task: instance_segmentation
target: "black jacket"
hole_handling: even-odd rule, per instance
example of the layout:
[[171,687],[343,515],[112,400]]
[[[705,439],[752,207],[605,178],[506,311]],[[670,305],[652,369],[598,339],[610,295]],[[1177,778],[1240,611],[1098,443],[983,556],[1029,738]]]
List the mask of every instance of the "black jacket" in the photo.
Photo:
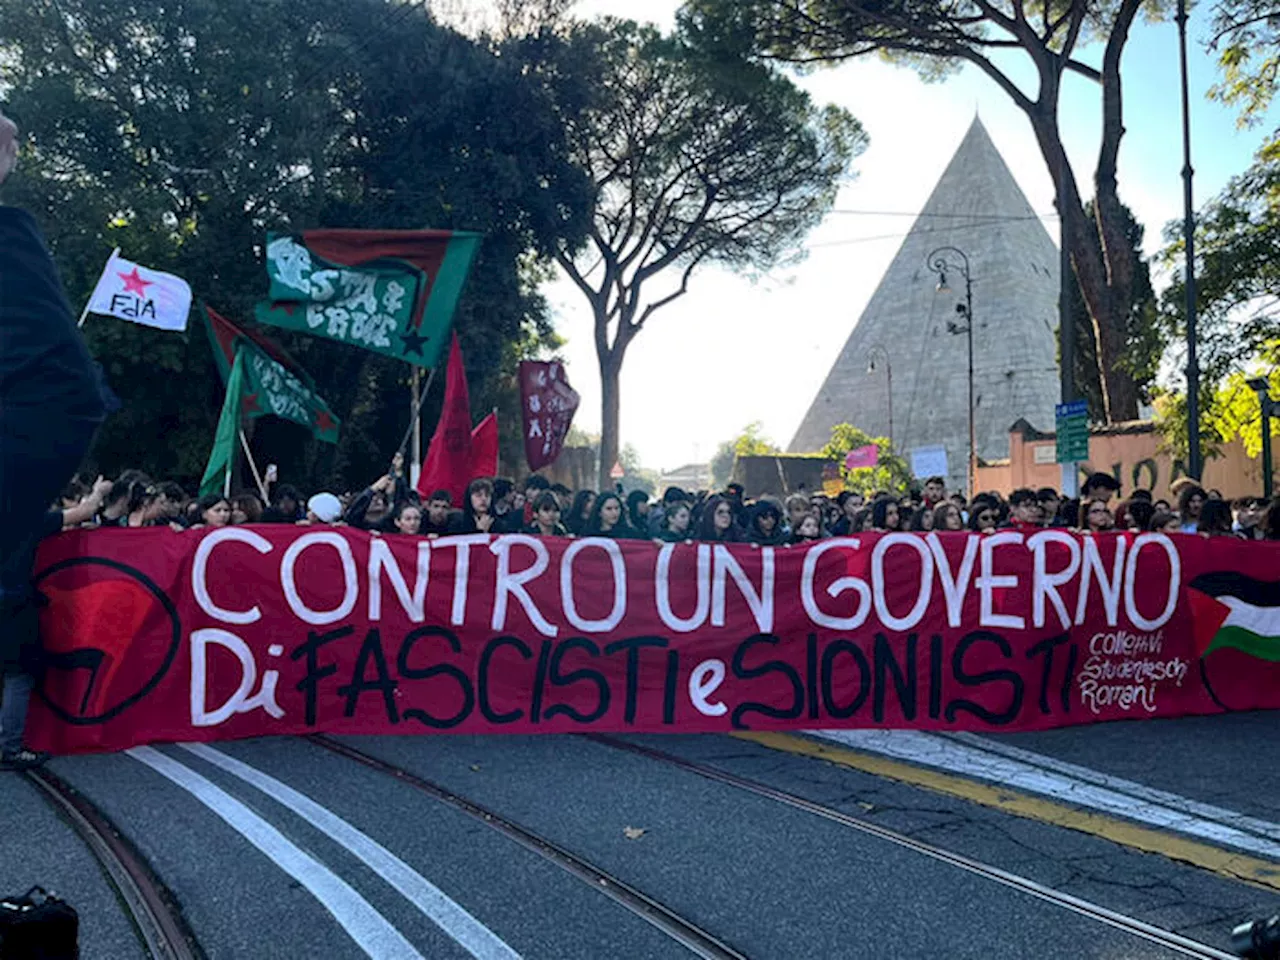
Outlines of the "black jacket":
[[[757,504],[752,513],[747,533],[749,542],[759,545],[769,545],[773,546],[787,544],[789,533],[783,521],[781,509],[774,503],[768,500],[764,500]],[[766,535],[761,529],[759,522],[765,514],[774,516],[774,526],[772,532]]]
[[[32,218],[24,211],[0,205],[0,422],[7,435],[25,417],[95,429],[106,415],[99,379],[67,302],[54,265]],[[69,478],[62,478],[55,485],[55,494]],[[41,439],[57,442],[57,437]]]
[[61,287],[56,268],[30,215],[15,208],[0,207],[0,664],[19,662],[21,650],[35,646],[35,614],[29,602],[35,549],[46,530],[48,508],[76,470],[106,412],[98,378]]
[[389,510],[383,518],[375,523],[368,523],[365,518],[375,493],[372,486],[368,487],[355,498],[344,513],[343,520],[349,525],[360,529],[377,530],[384,532],[395,532],[394,517],[400,505],[408,500],[408,487],[403,477],[396,477]]

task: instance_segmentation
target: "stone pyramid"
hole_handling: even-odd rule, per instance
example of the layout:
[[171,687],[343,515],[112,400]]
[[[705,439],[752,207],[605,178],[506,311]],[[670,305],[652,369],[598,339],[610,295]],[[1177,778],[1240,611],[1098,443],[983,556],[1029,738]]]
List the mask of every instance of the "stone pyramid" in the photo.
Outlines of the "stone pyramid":
[[886,353],[892,375],[893,444],[909,461],[912,448],[943,444],[948,454],[948,489],[965,490],[968,441],[966,337],[948,333],[947,321],[965,322],[954,310],[964,299],[964,279],[956,272],[948,273],[949,293],[937,292],[937,278],[925,260],[936,247],[955,246],[968,255],[973,282],[976,447],[981,460],[1008,457],[1008,429],[1021,416],[1040,429],[1051,429],[1060,386],[1056,357],[1058,249],[1015,181],[980,120],[975,119],[854,328],[790,444],[790,452],[813,452],[829,441],[832,426],[846,421],[877,437],[890,435]]

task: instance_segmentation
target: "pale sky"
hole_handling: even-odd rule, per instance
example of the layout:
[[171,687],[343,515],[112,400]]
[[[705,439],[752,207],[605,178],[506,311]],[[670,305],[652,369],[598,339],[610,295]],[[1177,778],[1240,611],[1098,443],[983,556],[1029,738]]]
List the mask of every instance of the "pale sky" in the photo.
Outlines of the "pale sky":
[[[646,468],[667,469],[709,458],[717,445],[754,421],[762,421],[765,434],[785,448],[869,298],[977,111],[1031,204],[1057,242],[1052,185],[1025,117],[991,81],[971,67],[941,83],[923,84],[912,71],[867,58],[800,79],[817,101],[839,103],[861,121],[871,140],[867,151],[853,163],[854,178],[842,188],[833,213],[809,236],[807,261],[755,283],[712,267],[694,275],[687,295],[656,313],[629,348],[622,375],[621,442],[635,445]],[[1158,250],[1164,225],[1182,216],[1181,129],[1175,26],[1167,24],[1135,26],[1124,60],[1126,127],[1119,167],[1120,195],[1146,227],[1147,251]],[[1234,114],[1203,96],[1218,77],[1213,59],[1195,42],[1191,48],[1193,161],[1197,205],[1218,192],[1231,176],[1244,170],[1275,120],[1270,117],[1255,130],[1237,130]],[[574,424],[592,433],[600,427],[600,384],[589,311],[579,290],[565,278],[545,287],[558,331],[568,340],[563,352],[573,385],[583,398]],[[1064,93],[1063,129],[1082,194],[1089,196],[1099,137],[1097,87],[1073,76]],[[576,11],[584,18],[603,14],[652,21],[670,30],[679,0],[582,0]],[[1193,39],[1205,35],[1205,4],[1190,25]],[[1096,63],[1097,49],[1084,55]]]

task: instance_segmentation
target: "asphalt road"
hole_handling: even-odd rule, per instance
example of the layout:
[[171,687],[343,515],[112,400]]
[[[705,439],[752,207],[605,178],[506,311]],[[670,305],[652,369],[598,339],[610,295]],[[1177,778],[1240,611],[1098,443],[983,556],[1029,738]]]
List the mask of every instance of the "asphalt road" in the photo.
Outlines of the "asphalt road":
[[[558,865],[408,785],[303,739],[270,739],[223,744],[196,752],[171,745],[125,754],[57,759],[50,767],[97,805],[140,850],[173,893],[208,958],[520,957],[554,960],[689,957],[687,948]],[[346,742],[477,802],[618,877],[750,958],[1145,958],[1177,955],[1094,920],[875,836],[665,764],[579,737],[421,737],[356,738]],[[1232,923],[1280,910],[1280,893],[1115,843],[863,772],[727,736],[634,738],[639,742],[784,790],[1194,939],[1225,948]],[[1208,719],[1108,725],[1000,738],[1004,742],[1270,819],[1280,819],[1272,788],[1280,767],[1274,715],[1257,714]],[[87,850],[29,781],[0,774],[0,890],[19,892],[39,882],[65,895],[81,911],[84,960],[145,957],[121,905]]]

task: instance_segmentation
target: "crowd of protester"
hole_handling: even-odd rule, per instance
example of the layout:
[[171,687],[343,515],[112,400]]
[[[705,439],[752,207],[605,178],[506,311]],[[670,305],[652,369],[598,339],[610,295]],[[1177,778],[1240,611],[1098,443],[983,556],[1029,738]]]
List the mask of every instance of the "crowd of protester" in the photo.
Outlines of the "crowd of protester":
[[943,478],[934,477],[902,494],[845,491],[833,498],[821,492],[793,493],[781,501],[769,495],[748,501],[740,484],[729,484],[723,492],[689,491],[670,486],[655,503],[644,491],[575,491],[535,473],[518,485],[508,479],[473,479],[459,504],[443,489],[421,498],[408,484],[399,455],[388,472],[362,491],[345,493],[320,492],[306,498],[288,483],[274,486],[266,503],[256,492],[189,497],[177,483],[154,481],[138,471],[127,471],[113,482],[99,478],[91,487],[74,480],[61,498],[61,526],[172,527],[175,531],[249,523],[320,524],[345,525],[374,532],[434,537],[467,533],[523,533],[544,536],[722,542],[783,545],[866,532],[941,530],[989,533],[1000,529],[1063,528],[1089,533],[1112,531],[1154,531],[1265,540],[1280,540],[1280,502],[1247,496],[1231,501],[1185,477],[1173,484],[1173,500],[1158,498],[1142,488],[1121,499],[1119,483],[1107,473],[1088,476],[1079,499],[1065,499],[1053,487],[1017,489],[1007,496],[982,492],[971,499],[946,491]]

